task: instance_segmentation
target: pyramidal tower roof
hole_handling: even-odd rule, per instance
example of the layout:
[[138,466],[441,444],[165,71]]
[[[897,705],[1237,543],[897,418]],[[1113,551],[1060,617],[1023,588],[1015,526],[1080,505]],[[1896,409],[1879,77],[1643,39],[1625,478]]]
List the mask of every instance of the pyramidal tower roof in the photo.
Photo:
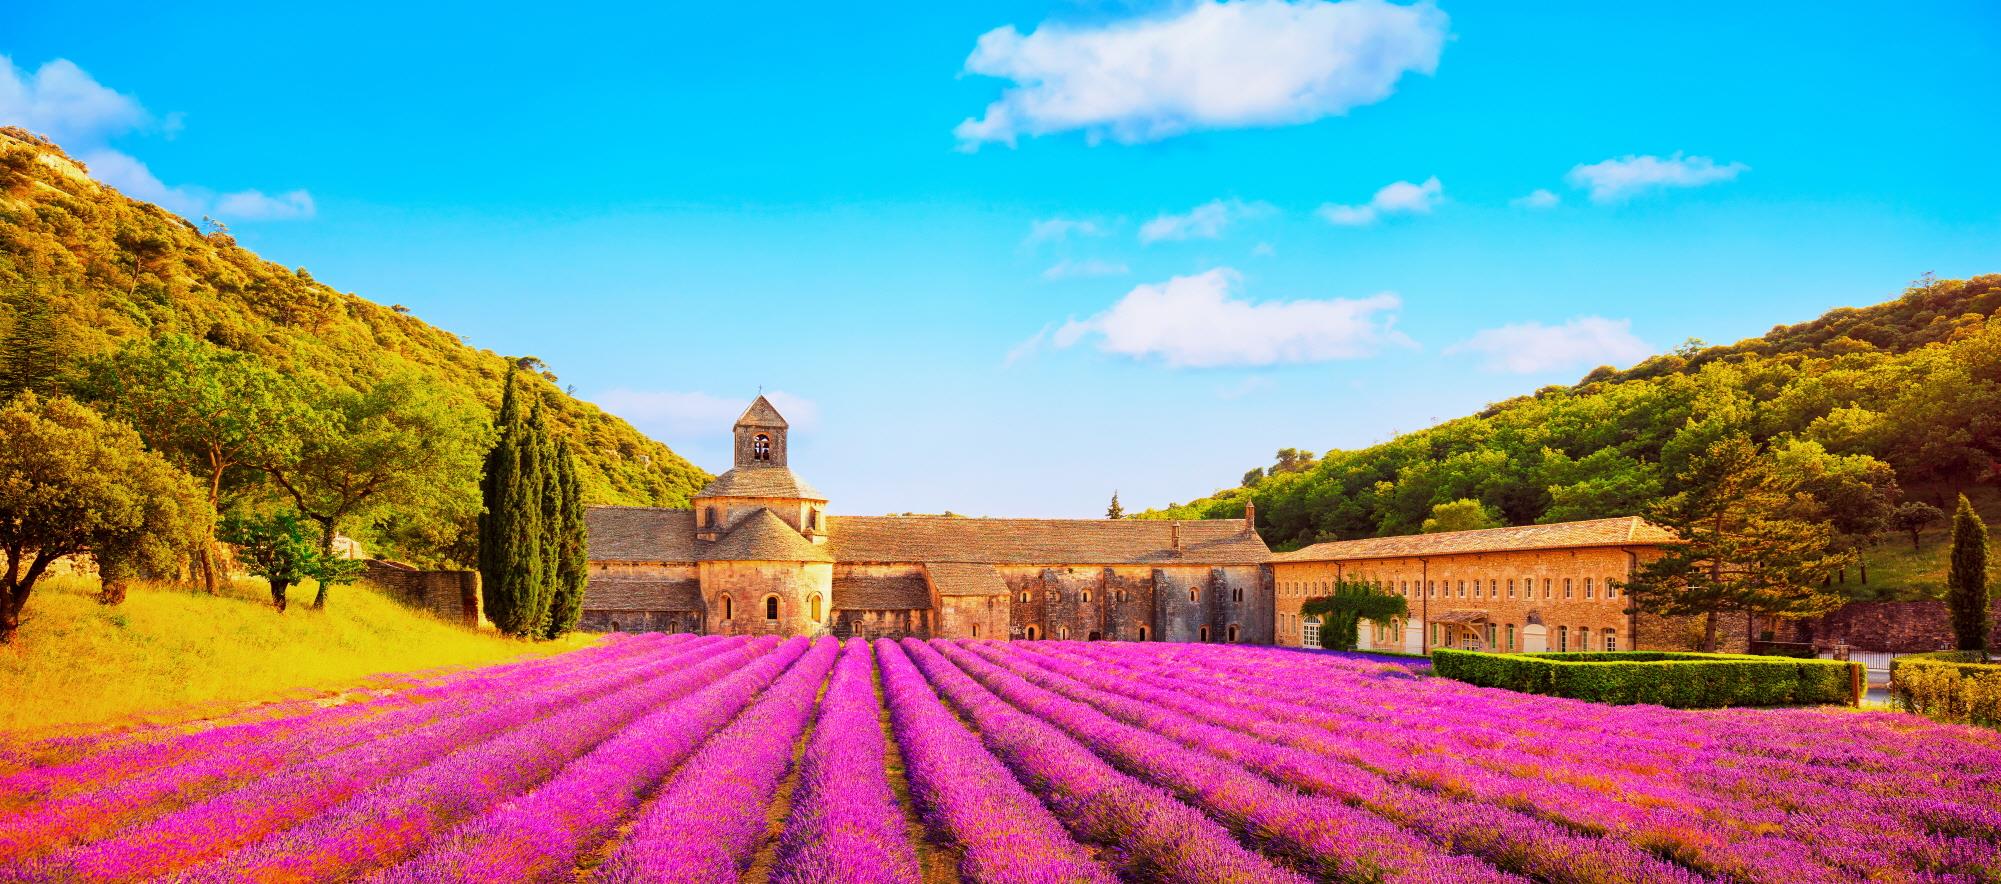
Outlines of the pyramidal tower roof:
[[765,396],[759,395],[756,399],[736,421],[736,425],[784,429],[788,427],[788,423]]

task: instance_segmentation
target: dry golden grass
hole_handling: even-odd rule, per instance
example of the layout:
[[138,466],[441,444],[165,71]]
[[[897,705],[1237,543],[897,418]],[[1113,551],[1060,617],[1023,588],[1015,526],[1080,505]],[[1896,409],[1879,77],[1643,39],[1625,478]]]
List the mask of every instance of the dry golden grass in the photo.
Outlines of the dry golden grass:
[[311,611],[312,587],[293,588],[291,610],[281,615],[268,605],[268,590],[261,580],[241,580],[215,596],[180,588],[136,585],[121,606],[99,606],[95,579],[68,577],[44,579],[31,599],[15,642],[0,648],[0,733],[18,737],[184,721],[231,713],[250,703],[327,694],[385,682],[374,675],[483,663],[577,648],[595,639],[577,634],[555,642],[530,643],[467,629],[404,606],[365,586],[335,587],[326,611]]

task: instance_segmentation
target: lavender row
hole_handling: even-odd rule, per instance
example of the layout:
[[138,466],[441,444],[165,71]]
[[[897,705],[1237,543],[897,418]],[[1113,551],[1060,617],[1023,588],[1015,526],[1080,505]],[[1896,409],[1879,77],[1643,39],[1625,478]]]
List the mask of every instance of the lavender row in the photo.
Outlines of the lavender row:
[[865,639],[848,640],[821,702],[818,720],[802,763],[791,812],[780,841],[775,881],[781,884],[910,884],[919,880],[918,860],[907,833],[903,813],[887,776],[887,753],[879,715],[880,705],[873,683],[873,657]]
[[568,879],[583,852],[610,837],[618,824],[638,807],[644,793],[660,782],[706,739],[736,716],[807,650],[804,639],[789,642],[690,696],[647,715],[569,765],[546,784],[449,833],[413,859],[371,877],[374,884],[419,884],[423,882],[542,882]]
[[1021,784],[942,703],[900,647],[886,638],[876,642],[881,678],[895,736],[908,768],[913,797],[930,830],[950,838],[963,850],[959,873],[976,884],[1043,884],[1048,881],[1072,884],[1108,884],[1115,879],[1064,831],[1062,824]]
[[477,745],[464,745],[411,775],[378,785],[292,829],[273,835],[247,848],[176,875],[174,880],[210,884],[248,880],[306,882],[348,877],[399,860],[444,831],[545,780],[557,770],[653,708],[687,695],[771,649],[777,639],[758,639],[684,669],[680,667],[511,730]]
[[608,882],[736,882],[742,877],[767,829],[766,809],[793,756],[794,746],[811,719],[819,690],[838,652],[834,639],[822,639],[743,715],[702,746],[643,811],[628,836],[591,878]]
[[903,645],[932,684],[974,723],[986,744],[1051,806],[1074,834],[1111,850],[1124,876],[1155,881],[1188,882],[1303,882],[1307,879],[1241,846],[1226,829],[1165,791],[1121,773],[1053,725],[1020,712],[967,676],[929,645],[907,638]]
[[41,865],[52,877],[105,881],[128,880],[166,873],[217,857],[314,818],[372,789],[395,788],[395,780],[473,744],[577,707],[577,703],[615,696],[618,691],[682,668],[685,662],[715,645],[691,643],[689,654],[661,654],[636,668],[542,689],[496,703],[492,695],[468,693],[451,700],[450,713],[433,724],[396,736],[368,742],[285,770],[193,804],[108,839],[54,854]]
[[[542,669],[517,670],[489,681],[469,681],[443,697],[378,716],[301,730],[266,744],[199,752],[179,764],[105,782],[0,817],[0,859],[16,862],[158,819],[168,832],[177,809],[211,800],[234,806],[254,795],[289,795],[284,788],[325,790],[323,771],[345,767],[379,777],[422,762],[426,756],[398,751],[413,744],[446,747],[448,739],[481,735],[516,720],[526,710],[548,710],[641,677],[667,663],[700,649],[699,642],[658,646],[652,653],[614,659],[615,665],[600,669],[572,665],[552,673]],[[312,802],[306,797],[263,801],[283,813],[304,812]],[[168,844],[191,836],[196,848],[227,847],[213,832],[200,836],[168,835]],[[243,827],[255,825],[252,816],[238,818]],[[498,706],[491,698],[496,695],[508,699]]]

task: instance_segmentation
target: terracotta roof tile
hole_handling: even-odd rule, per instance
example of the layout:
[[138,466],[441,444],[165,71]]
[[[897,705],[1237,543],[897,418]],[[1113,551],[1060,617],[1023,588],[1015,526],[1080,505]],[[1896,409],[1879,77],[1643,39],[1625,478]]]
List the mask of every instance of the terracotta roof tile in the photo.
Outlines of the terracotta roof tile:
[[978,596],[1005,595],[1010,592],[1005,582],[991,565],[975,563],[943,562],[928,562],[923,566],[931,584],[940,596]]
[[693,578],[678,580],[643,580],[593,577],[586,585],[584,607],[589,610],[613,611],[702,611],[698,580]]
[[830,542],[839,561],[864,562],[951,562],[997,564],[1067,564],[1096,565],[1185,562],[1191,564],[1256,564],[1268,561],[1269,549],[1255,533],[1245,531],[1242,519],[1180,521],[1180,555],[1170,548],[1174,522],[1147,520],[1065,519],[987,519],[983,518],[834,516],[827,519]]
[[833,607],[837,610],[910,610],[929,609],[932,605],[929,588],[921,574],[912,573],[907,575],[834,577],[832,583]]
[[825,502],[828,498],[801,479],[788,468],[780,466],[737,467],[718,476],[696,494],[694,498],[727,497],[792,498]]
[[805,538],[768,508],[760,508],[757,512],[744,518],[726,535],[718,541],[698,547],[701,559],[707,561],[833,562],[835,557],[823,546],[815,544]]
[[735,422],[739,426],[752,426],[784,429],[789,425],[765,396],[760,395]]
[[1272,555],[1272,562],[1287,562],[1395,558],[1524,550],[1656,545],[1675,542],[1674,533],[1636,517],[1617,518],[1429,534],[1371,538],[1314,544],[1300,550]]
[[593,561],[641,561],[692,562],[697,560],[694,515],[693,510],[622,506],[595,506],[587,509],[588,558]]

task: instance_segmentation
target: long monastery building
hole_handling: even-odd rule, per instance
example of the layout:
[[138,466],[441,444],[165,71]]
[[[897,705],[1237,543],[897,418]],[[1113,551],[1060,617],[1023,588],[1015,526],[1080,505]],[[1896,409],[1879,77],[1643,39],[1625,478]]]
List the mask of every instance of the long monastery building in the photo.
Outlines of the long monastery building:
[[[1573,649],[1602,649],[1629,621],[1604,580],[1619,576],[1666,535],[1633,519],[1475,532],[1329,543],[1275,556],[1254,530],[1255,511],[1227,520],[996,519],[918,516],[835,516],[826,497],[794,474],[787,461],[787,423],[766,398],[760,396],[734,424],[734,466],[696,493],[688,509],[600,506],[588,512],[590,573],[582,624],[585,629],[746,634],[1225,642],[1292,645],[1317,644],[1315,625],[1298,613],[1304,600],[1347,574],[1400,586],[1413,579],[1442,595],[1411,596],[1412,621],[1389,631],[1363,627],[1367,646],[1416,651],[1443,645],[1503,647],[1504,627],[1528,650],[1538,634],[1552,651],[1581,635]],[[1489,596],[1517,580],[1529,581],[1545,595]],[[1617,544],[1604,542],[1619,526],[1628,532]],[[1632,638],[1615,636],[1609,647],[1632,647]],[[1457,595],[1469,580],[1480,595]]]

